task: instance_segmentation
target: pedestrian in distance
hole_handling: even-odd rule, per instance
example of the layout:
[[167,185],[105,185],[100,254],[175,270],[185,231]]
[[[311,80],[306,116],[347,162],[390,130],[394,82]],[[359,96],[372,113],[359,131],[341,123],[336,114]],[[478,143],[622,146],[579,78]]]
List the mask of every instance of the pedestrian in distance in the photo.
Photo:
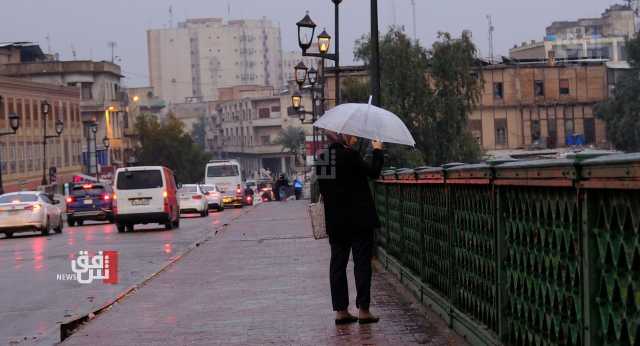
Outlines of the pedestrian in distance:
[[289,184],[289,182],[286,177],[285,174],[281,174],[278,180],[277,184],[278,188],[277,188],[276,192],[278,195],[280,201],[286,201],[288,196]]
[[303,182],[298,178],[300,177],[296,177],[293,184],[294,186],[294,191],[296,200],[300,200],[302,195],[303,187]]
[[[330,269],[330,284],[333,309],[336,313],[335,324],[345,324],[357,322],[364,324],[379,322],[379,318],[370,312],[373,246],[374,229],[380,226],[368,180],[379,177],[383,164],[382,142],[372,140],[373,156],[371,164],[364,161],[358,151],[353,149],[358,141],[356,137],[328,132],[327,136],[330,142],[328,150],[320,154],[320,164],[316,165],[316,173],[325,210],[325,222],[331,250]],[[349,296],[346,270],[350,252],[353,252],[354,272],[357,293],[356,304],[359,311],[357,317],[349,313]]]

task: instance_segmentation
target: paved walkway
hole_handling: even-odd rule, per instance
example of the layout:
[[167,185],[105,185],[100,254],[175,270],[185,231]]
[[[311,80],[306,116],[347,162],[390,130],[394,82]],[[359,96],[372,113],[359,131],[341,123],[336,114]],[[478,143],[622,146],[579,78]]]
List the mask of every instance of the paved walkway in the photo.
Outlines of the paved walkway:
[[[265,203],[257,206],[145,285],[140,290],[78,330],[62,345],[324,345],[462,345],[465,341],[445,327],[444,322],[431,313],[418,309],[406,294],[399,294],[398,286],[388,273],[374,273],[372,311],[381,317],[379,324],[363,326],[357,324],[335,327],[331,308],[328,280],[329,246],[327,242],[312,240],[305,200]],[[350,271],[352,311],[355,312],[353,277]]]

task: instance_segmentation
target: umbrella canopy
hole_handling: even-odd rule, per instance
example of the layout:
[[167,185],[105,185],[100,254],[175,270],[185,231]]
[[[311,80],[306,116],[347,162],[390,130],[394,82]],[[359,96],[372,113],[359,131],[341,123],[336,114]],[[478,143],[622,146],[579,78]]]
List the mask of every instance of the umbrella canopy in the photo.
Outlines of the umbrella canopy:
[[335,107],[329,110],[314,123],[313,126],[338,133],[343,134],[347,134],[368,139],[381,141],[387,143],[393,143],[405,145],[414,146],[415,142],[409,130],[400,118],[396,115],[384,109],[369,104],[357,103],[347,103]]

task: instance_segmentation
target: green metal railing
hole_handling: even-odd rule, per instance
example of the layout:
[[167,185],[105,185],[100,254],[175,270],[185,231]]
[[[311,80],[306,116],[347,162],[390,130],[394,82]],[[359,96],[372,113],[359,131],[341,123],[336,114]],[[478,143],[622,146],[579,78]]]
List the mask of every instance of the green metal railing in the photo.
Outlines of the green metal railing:
[[382,226],[377,233],[377,253],[382,263],[399,277],[423,302],[431,307],[474,344],[535,345],[640,345],[640,153],[597,157],[471,165],[453,165],[443,168],[427,168],[386,171],[374,187],[376,205]]

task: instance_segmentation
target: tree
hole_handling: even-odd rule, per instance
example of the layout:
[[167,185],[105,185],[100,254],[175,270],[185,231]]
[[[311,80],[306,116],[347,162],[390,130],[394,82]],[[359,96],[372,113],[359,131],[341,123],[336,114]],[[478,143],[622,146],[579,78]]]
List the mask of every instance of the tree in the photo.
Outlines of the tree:
[[135,127],[139,140],[139,144],[135,150],[138,161],[141,165],[162,165],[172,169],[175,173],[179,182],[184,183],[201,182],[204,176],[204,168],[209,158],[198,145],[196,145],[189,134],[185,133],[183,123],[170,113],[164,122],[159,122],[155,116],[150,114],[143,114],[137,117]]
[[191,132],[191,136],[194,142],[202,148],[204,149],[206,146],[206,141],[207,121],[205,116],[201,115],[196,123],[192,127]]
[[[411,160],[416,164],[424,163],[436,165],[454,161],[472,162],[480,158],[480,149],[467,128],[467,118],[472,108],[476,105],[480,95],[481,83],[477,77],[477,50],[468,35],[463,34],[461,38],[453,39],[449,33],[440,33],[437,40],[429,51],[421,46],[420,41],[413,41],[397,28],[392,27],[380,41],[382,106],[401,117],[413,135],[420,155],[405,147],[391,147],[389,155],[404,164]],[[356,58],[368,65],[370,58],[370,45],[368,36],[363,36],[356,44],[354,53]],[[415,156],[421,156],[421,160]]]
[[274,143],[283,147],[283,151],[292,153],[296,159],[297,159],[301,149],[304,145],[306,140],[306,136],[302,128],[290,126],[281,130],[279,136],[275,139]]
[[626,46],[628,61],[632,69],[621,75],[620,80],[615,84],[614,94],[612,98],[597,105],[595,110],[596,116],[605,121],[606,125],[607,137],[615,147],[616,149],[626,151],[640,151],[640,126],[638,126],[640,119],[640,80],[640,36],[636,35],[633,39],[627,41]]

